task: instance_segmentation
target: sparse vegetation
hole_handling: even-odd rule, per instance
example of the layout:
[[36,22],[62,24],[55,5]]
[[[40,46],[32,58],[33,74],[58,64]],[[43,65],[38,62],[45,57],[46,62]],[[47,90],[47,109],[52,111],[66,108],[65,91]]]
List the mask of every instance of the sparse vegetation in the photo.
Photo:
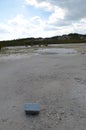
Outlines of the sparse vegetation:
[[0,51],[1,49],[1,44],[0,46]]
[[40,45],[48,46],[48,44],[54,44],[69,43],[86,43],[86,35],[79,34],[75,33],[73,34],[71,33],[67,35],[57,36],[49,38],[29,38],[19,39],[4,41],[0,41],[0,51],[2,47],[11,46],[30,46],[28,45],[32,46],[37,45],[42,46]]

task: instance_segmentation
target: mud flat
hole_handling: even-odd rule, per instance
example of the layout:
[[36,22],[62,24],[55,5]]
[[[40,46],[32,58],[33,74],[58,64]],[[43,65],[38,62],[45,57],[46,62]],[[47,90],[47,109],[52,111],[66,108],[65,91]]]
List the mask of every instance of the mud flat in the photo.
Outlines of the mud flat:
[[[0,57],[0,130],[86,130],[86,54],[79,51],[76,53],[71,53],[61,54],[53,53],[53,54],[48,50],[49,53],[43,54],[45,53],[40,53],[36,51],[33,53],[28,54],[21,57],[15,58],[19,55],[15,55],[14,58],[12,57],[7,58],[3,56]],[[26,116],[24,112],[24,103],[28,103],[31,102],[33,103],[36,102],[40,104],[41,108],[40,114],[37,116]],[[77,48],[81,49],[86,47],[77,45]],[[74,50],[74,47],[68,47],[68,46],[65,48],[73,48]],[[77,50],[76,47],[75,50]]]

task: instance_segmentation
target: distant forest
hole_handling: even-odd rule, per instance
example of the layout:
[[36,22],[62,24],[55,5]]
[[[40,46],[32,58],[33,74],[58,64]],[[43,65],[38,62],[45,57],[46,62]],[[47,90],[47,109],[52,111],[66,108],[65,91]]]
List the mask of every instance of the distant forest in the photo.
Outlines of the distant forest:
[[69,33],[71,34],[59,36],[55,36],[50,38],[29,38],[17,39],[4,41],[0,41],[0,49],[4,47],[13,46],[33,46],[37,45],[42,46],[40,45],[48,46],[50,44],[59,44],[74,43],[86,43],[86,33],[85,35],[81,34],[73,33]]

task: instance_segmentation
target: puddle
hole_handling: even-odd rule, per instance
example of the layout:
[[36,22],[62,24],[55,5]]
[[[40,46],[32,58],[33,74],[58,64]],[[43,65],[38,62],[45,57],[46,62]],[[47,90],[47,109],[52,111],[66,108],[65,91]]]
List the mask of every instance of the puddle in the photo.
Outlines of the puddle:
[[[32,57],[30,56],[35,55],[44,54],[42,55],[51,54],[75,54],[78,52],[76,50],[72,49],[58,48],[40,48],[37,50],[29,50],[31,49],[27,50],[29,49],[23,50],[22,48],[22,46],[20,50],[19,49],[17,53],[14,48],[10,48],[14,50],[11,51],[9,48],[8,52],[6,49],[6,54],[0,54],[0,61],[5,60],[14,60],[23,58]],[[22,53],[19,52],[21,52],[22,50]]]
[[72,49],[58,48],[49,48],[47,49],[38,49],[36,52],[40,54],[76,54],[78,52],[76,50]]

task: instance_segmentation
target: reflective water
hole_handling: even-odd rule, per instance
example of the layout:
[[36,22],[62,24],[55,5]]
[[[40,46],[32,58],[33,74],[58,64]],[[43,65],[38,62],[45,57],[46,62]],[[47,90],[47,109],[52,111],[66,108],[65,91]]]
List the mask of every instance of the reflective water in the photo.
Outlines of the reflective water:
[[[73,49],[59,48],[41,48],[34,50],[33,48],[33,52],[31,49],[25,48],[25,50],[21,48],[20,50],[16,50],[15,48],[11,48],[11,49],[6,50],[5,54],[0,54],[0,61],[5,60],[14,60],[22,58],[31,57],[32,55],[36,55],[43,54],[43,55],[50,54],[76,54],[77,52],[77,51]],[[23,53],[20,53],[21,52]]]
[[38,49],[37,52],[41,54],[73,54],[77,53],[77,51],[73,49],[69,49],[61,48],[50,48],[46,49]]

